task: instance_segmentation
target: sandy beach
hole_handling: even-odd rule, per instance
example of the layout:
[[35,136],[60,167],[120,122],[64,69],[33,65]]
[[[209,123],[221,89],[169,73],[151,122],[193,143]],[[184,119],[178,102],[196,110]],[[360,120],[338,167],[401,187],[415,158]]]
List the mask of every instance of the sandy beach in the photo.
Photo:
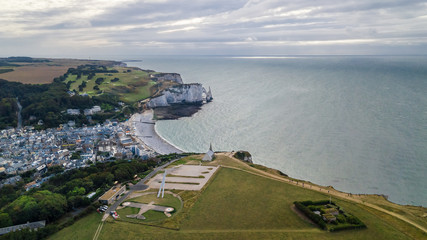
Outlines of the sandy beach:
[[133,135],[138,138],[148,147],[160,154],[180,153],[184,152],[179,149],[173,146],[159,136],[155,130],[155,122],[153,119],[153,110],[146,110],[142,113],[133,114],[129,121],[132,123],[133,131]]

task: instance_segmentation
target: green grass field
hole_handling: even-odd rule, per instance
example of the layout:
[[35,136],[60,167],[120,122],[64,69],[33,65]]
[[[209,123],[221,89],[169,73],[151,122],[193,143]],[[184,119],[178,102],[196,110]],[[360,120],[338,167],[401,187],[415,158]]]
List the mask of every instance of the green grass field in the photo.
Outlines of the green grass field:
[[[416,239],[423,237],[422,233],[410,226],[402,222],[391,222],[383,219],[376,210],[338,199],[332,199],[345,209],[365,222],[368,228],[361,230],[350,230],[334,233],[323,231],[302,219],[291,209],[292,202],[296,200],[316,200],[327,199],[328,195],[269,179],[233,169],[221,168],[212,182],[196,202],[182,222],[179,231],[175,231],[144,226],[136,226],[115,222],[106,224],[99,239],[130,239],[142,235],[148,239],[161,239],[165,238],[176,239],[279,239],[287,238],[302,239],[411,239],[411,236]],[[395,224],[402,225],[407,225],[409,231],[404,233],[396,229]]]
[[[357,230],[348,230],[333,233],[321,230],[302,218],[292,209],[293,201],[316,200],[330,199],[328,194],[304,188],[244,171],[223,167],[214,175],[209,184],[202,192],[192,191],[176,191],[184,201],[183,209],[172,218],[165,221],[157,227],[120,221],[106,221],[98,239],[239,239],[427,239],[427,235],[420,230],[394,217],[382,212],[351,201],[332,197],[335,202],[348,212],[356,216],[367,225],[367,229]],[[97,226],[90,225],[90,220],[84,218],[69,228],[77,230],[82,225],[81,221],[88,223],[94,234]],[[218,160],[224,165],[238,166],[239,162],[230,162],[222,155]],[[65,229],[59,233],[67,238],[71,234],[72,230]],[[166,229],[169,226],[176,226],[179,230]],[[83,237],[77,237],[73,239],[90,239]],[[149,198],[143,201],[151,201]]]
[[54,240],[63,240],[86,239],[92,239],[99,224],[102,218],[102,214],[95,212],[79,220],[72,225],[63,229],[47,239]]
[[[102,91],[108,93],[118,94],[121,96],[121,100],[128,103],[132,103],[137,101],[142,100],[150,96],[151,94],[150,88],[157,83],[150,80],[149,73],[141,70],[132,69],[132,72],[126,72],[127,68],[115,67],[120,72],[116,73],[97,73],[92,79],[88,80],[86,76],[82,75],[80,79],[76,79],[77,75],[69,75],[65,82],[74,81],[70,86],[70,90],[75,90],[78,92],[82,93],[86,92],[89,96],[94,96],[98,95],[98,91]],[[93,87],[98,84],[95,83],[96,79],[101,77],[105,79],[102,83],[98,85],[100,90],[94,90]],[[87,82],[87,86],[80,92],[78,86],[82,84],[83,80]],[[119,78],[119,81],[113,82],[110,81],[115,78]]]

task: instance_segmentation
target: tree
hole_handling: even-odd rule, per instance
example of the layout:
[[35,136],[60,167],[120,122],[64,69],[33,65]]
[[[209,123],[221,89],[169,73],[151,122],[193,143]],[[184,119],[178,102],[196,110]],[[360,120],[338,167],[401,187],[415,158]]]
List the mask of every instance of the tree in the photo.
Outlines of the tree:
[[19,224],[24,223],[28,221],[33,221],[38,216],[39,212],[39,211],[36,199],[31,196],[23,195],[11,203],[5,208],[5,212],[8,213],[11,218],[13,223],[15,224]]
[[67,208],[67,202],[65,197],[59,194],[53,193],[49,191],[45,190],[41,190],[43,191],[39,191],[34,194],[34,198],[35,198],[39,201],[40,215],[38,218],[42,220],[45,219],[49,222],[53,221],[60,218],[65,212]]
[[99,85],[104,81],[104,78],[100,77],[101,78],[97,78],[95,81],[96,84]]
[[83,195],[87,192],[86,191],[84,187],[78,187],[76,186],[73,190],[69,191],[67,195],[72,196]]
[[10,226],[13,224],[11,219],[8,213],[0,213],[0,228]]
[[114,179],[114,175],[108,172],[104,172],[102,173],[96,173],[92,174],[89,176],[92,180],[95,188],[97,188],[105,184],[108,185],[112,185]]
[[80,153],[81,152],[73,152],[71,158],[72,159],[80,159],[81,158]]

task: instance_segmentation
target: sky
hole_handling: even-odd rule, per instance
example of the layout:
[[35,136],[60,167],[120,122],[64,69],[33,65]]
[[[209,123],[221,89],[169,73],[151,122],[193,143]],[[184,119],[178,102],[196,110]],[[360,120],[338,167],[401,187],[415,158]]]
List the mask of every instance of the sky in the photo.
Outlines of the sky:
[[36,0],[0,0],[0,56],[69,57],[89,57],[123,55],[133,56],[142,55],[399,55],[427,55],[427,1],[409,0],[318,0],[202,0]]

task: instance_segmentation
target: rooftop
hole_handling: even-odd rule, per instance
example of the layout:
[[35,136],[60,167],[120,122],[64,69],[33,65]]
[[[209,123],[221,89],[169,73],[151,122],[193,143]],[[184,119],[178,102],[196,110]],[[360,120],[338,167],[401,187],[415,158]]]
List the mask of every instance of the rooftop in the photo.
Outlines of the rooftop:
[[121,185],[120,184],[115,186],[114,186],[100,197],[99,200],[107,200],[107,201],[112,197],[121,189]]

